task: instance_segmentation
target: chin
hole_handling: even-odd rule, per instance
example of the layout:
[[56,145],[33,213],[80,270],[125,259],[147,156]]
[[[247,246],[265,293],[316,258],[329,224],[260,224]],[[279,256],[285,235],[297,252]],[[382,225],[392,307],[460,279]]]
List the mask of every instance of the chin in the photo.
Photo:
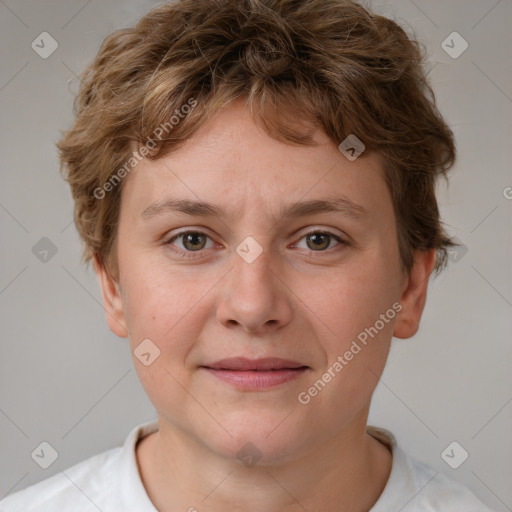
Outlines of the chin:
[[284,420],[289,412],[284,413],[284,409],[279,411],[272,411],[264,410],[233,413],[219,422],[232,436],[227,435],[223,429],[215,429],[215,433],[203,434],[210,449],[226,459],[238,459],[245,465],[247,457],[251,458],[259,465],[272,465],[290,458],[302,447],[306,441],[305,432],[298,432],[298,426],[296,422]]

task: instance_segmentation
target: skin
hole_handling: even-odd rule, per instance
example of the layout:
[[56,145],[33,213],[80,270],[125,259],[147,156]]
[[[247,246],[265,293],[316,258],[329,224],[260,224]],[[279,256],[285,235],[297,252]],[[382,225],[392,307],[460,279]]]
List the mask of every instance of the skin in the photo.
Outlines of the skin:
[[[134,364],[143,387],[158,412],[159,431],[144,438],[135,449],[141,477],[151,500],[160,511],[182,510],[215,511],[232,510],[282,512],[305,510],[368,511],[382,493],[391,469],[392,457],[388,448],[365,432],[371,398],[385,365],[392,337],[407,338],[416,333],[425,303],[429,276],[434,266],[435,251],[417,252],[413,269],[405,276],[400,265],[393,203],[385,183],[379,155],[369,154],[350,162],[320,130],[315,131],[316,147],[287,145],[272,138],[256,125],[242,103],[233,103],[205,125],[178,150],[157,161],[143,160],[123,183],[117,245],[119,283],[95,260],[95,268],[100,280],[108,325],[117,336],[129,338],[132,351],[147,337],[160,349],[160,356],[147,367],[134,357]],[[287,358],[310,367],[293,381],[260,391],[241,391],[215,378],[199,366],[230,356]],[[358,334],[374,324],[395,302],[403,308],[306,406],[298,402],[298,393],[308,390],[349,347]],[[326,198],[333,195],[342,196],[368,209],[368,216],[357,220],[333,211],[279,220],[280,209],[292,202]],[[169,211],[145,219],[140,216],[147,207],[170,197],[211,202],[225,210],[227,218],[195,216]],[[235,250],[247,236],[252,236],[263,249],[256,261],[248,264]],[[243,467],[236,454],[248,441],[257,447],[263,457],[253,467]],[[312,244],[311,231],[329,232],[348,242],[345,246],[330,236]],[[185,237],[172,238],[188,229],[207,234],[187,245]],[[190,253],[191,259],[175,253],[172,247]]]

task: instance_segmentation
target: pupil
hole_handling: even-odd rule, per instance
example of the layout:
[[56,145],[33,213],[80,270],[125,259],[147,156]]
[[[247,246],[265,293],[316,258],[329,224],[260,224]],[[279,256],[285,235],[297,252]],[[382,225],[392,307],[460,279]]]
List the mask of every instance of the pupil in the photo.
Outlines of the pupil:
[[[188,248],[193,249],[197,249],[197,239],[202,237],[201,236],[201,235],[197,233],[191,233],[186,235],[185,240],[185,246]],[[199,249],[201,248],[200,246]]]
[[[328,237],[324,234],[320,233],[317,233],[310,236],[310,240],[312,241],[314,246],[317,248],[323,246],[325,246],[325,241]],[[324,239],[323,244],[322,242],[322,238]]]

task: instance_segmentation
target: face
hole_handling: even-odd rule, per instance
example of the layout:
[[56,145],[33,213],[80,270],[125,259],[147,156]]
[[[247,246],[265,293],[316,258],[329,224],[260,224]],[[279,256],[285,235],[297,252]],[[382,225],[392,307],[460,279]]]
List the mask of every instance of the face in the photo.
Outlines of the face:
[[[208,450],[225,457],[235,457],[242,446],[251,441],[268,462],[318,449],[319,444],[365,426],[371,396],[385,365],[392,335],[405,338],[415,333],[424,301],[426,283],[434,258],[419,259],[409,278],[402,275],[393,207],[378,155],[370,154],[350,162],[322,132],[316,131],[317,147],[290,146],[267,136],[240,104],[234,104],[204,126],[182,148],[157,161],[142,160],[123,184],[117,246],[119,288],[98,266],[109,324],[116,334],[129,337],[132,353],[145,353],[145,364],[134,354],[134,364],[142,384],[159,415],[161,431],[178,431]],[[250,365],[260,358],[282,358],[288,363],[274,361],[256,371],[240,367],[240,360],[215,364],[228,358],[246,358]]]

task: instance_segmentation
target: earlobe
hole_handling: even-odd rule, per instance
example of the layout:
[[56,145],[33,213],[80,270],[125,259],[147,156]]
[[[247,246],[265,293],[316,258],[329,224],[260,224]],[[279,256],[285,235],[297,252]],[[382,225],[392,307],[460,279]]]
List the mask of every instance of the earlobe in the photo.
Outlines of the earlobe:
[[102,263],[98,259],[95,255],[93,261],[93,265],[101,286],[103,303],[106,319],[110,329],[113,333],[122,338],[128,338],[128,332],[125,321],[124,310],[122,299],[118,284],[109,274]]
[[418,331],[422,314],[425,306],[430,275],[435,265],[436,251],[435,249],[424,251],[418,251],[415,253],[414,264],[409,275],[405,280],[400,301],[402,309],[397,316],[393,334],[394,337],[403,339],[412,337]]

